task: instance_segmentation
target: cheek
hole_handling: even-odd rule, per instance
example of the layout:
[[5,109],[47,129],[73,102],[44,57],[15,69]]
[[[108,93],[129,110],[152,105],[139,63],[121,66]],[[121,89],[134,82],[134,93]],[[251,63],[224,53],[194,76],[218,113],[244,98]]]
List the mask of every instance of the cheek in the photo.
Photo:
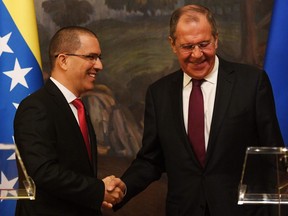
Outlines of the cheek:
[[76,73],[78,78],[81,79],[83,79],[86,75],[87,77],[88,72],[90,68],[90,67],[87,66],[87,64],[81,64],[83,65],[78,65],[76,69],[75,67],[75,73]]
[[216,53],[216,50],[212,52],[206,54],[206,58],[210,61],[208,62],[214,62]]
[[178,51],[175,52],[175,53],[179,61],[186,61],[188,58],[189,60],[190,54],[185,54],[181,53]]
[[178,55],[178,60],[181,65],[190,63],[190,55],[189,54],[187,55],[180,54],[182,55]]

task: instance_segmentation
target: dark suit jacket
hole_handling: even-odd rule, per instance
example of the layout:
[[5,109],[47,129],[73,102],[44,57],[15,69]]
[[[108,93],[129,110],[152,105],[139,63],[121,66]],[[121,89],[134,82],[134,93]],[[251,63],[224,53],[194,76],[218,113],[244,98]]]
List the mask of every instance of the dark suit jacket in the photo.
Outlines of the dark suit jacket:
[[77,122],[69,105],[63,95],[53,82],[49,79],[43,88],[23,100],[19,106],[14,121],[14,130],[15,140],[27,170],[29,176],[35,181],[36,187],[36,201],[18,200],[16,214],[18,215],[37,216],[46,215],[53,216],[59,215],[79,216],[85,215],[90,216],[100,215],[100,210],[104,195],[104,185],[102,181],[97,179],[97,158],[96,139],[94,131],[90,121],[88,121],[92,152],[93,162],[90,162],[81,132]]
[[127,194],[124,201],[114,209],[120,208],[126,202],[149,185],[153,181],[159,179],[163,172],[167,172],[168,182],[168,190],[166,204],[166,214],[170,216],[199,216],[204,215],[204,209],[208,207],[212,216],[224,216],[269,215],[264,208],[253,208],[256,206],[237,206],[238,190],[246,147],[251,146],[283,146],[283,142],[275,112],[274,101],[270,83],[265,72],[250,66],[226,62],[220,58],[218,80],[213,114],[206,158],[206,165],[203,170],[193,152],[184,127],[182,98],[183,80],[183,72],[180,70],[157,81],[148,88],[146,98],[145,121],[143,140],[143,145],[134,161],[122,177],[127,186]]

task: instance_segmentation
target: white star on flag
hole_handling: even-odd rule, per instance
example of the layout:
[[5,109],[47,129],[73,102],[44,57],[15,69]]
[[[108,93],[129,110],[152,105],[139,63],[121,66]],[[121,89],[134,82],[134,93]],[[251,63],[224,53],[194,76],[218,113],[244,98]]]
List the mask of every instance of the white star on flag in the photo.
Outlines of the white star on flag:
[[33,67],[27,68],[21,68],[19,64],[18,60],[16,57],[14,68],[14,70],[2,72],[6,75],[12,79],[11,85],[10,87],[10,91],[14,90],[13,89],[18,83],[22,85],[27,88],[28,88],[28,86],[25,77],[29,72],[32,68]]
[[13,103],[13,106],[17,109],[19,105],[19,103]]
[[11,31],[10,33],[6,35],[3,37],[0,36],[0,56],[1,56],[3,52],[12,53],[13,53],[13,52],[9,46],[8,47],[8,42],[12,33]]
[[6,159],[8,160],[16,160],[16,156],[15,152],[8,158]]
[[8,194],[11,194],[13,196],[17,196],[17,194],[16,190],[11,190],[9,189],[13,189],[13,188],[18,180],[18,177],[15,178],[9,181],[6,177],[4,173],[2,171],[1,173],[1,179],[0,188],[1,194],[0,196],[3,197],[7,197]]

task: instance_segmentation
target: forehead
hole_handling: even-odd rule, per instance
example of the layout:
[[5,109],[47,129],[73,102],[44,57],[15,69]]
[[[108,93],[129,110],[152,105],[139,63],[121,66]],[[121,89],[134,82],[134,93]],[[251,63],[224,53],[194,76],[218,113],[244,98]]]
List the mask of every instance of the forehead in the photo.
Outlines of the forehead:
[[211,29],[211,25],[208,21],[206,16],[203,14],[196,12],[189,12],[184,14],[180,17],[178,22],[177,27],[180,25],[189,25],[193,23],[198,23],[199,25],[200,26],[207,27]]
[[180,18],[176,28],[176,37],[191,35],[191,36],[202,35],[210,36],[212,33],[212,28],[210,24],[205,16],[201,14],[199,14],[199,15],[191,17],[192,16],[184,15]]
[[186,38],[195,39],[199,38],[200,39],[208,39],[205,37],[211,37],[212,33],[212,28],[205,15],[198,13],[194,13],[190,14],[185,14],[181,16],[179,20],[177,25],[175,35],[176,33],[176,38],[180,39]]
[[83,34],[79,36],[81,46],[80,46],[79,50],[82,50],[86,52],[87,53],[101,53],[100,45],[98,39],[93,35],[87,34]]

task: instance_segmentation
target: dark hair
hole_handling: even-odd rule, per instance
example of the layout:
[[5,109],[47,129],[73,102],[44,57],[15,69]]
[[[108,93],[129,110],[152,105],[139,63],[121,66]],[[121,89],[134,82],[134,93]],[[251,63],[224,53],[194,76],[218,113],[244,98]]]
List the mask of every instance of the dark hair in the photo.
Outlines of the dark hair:
[[79,35],[83,34],[87,34],[93,36],[97,38],[96,34],[90,30],[84,27],[76,26],[69,26],[60,29],[55,33],[50,42],[49,49],[49,56],[51,68],[53,68],[55,63],[55,56],[56,56],[61,53],[73,53],[79,49],[81,45],[80,38],[79,40]]
[[218,28],[217,30],[216,22],[212,13],[209,9],[203,6],[199,5],[187,5],[185,6],[184,6],[175,10],[172,14],[170,20],[170,36],[175,42],[176,37],[175,33],[178,22],[181,17],[181,16],[186,15],[188,16],[189,20],[193,21],[197,21],[200,19],[199,18],[196,13],[199,13],[205,15],[207,19],[211,26],[212,34],[214,38],[217,37],[218,33]]

